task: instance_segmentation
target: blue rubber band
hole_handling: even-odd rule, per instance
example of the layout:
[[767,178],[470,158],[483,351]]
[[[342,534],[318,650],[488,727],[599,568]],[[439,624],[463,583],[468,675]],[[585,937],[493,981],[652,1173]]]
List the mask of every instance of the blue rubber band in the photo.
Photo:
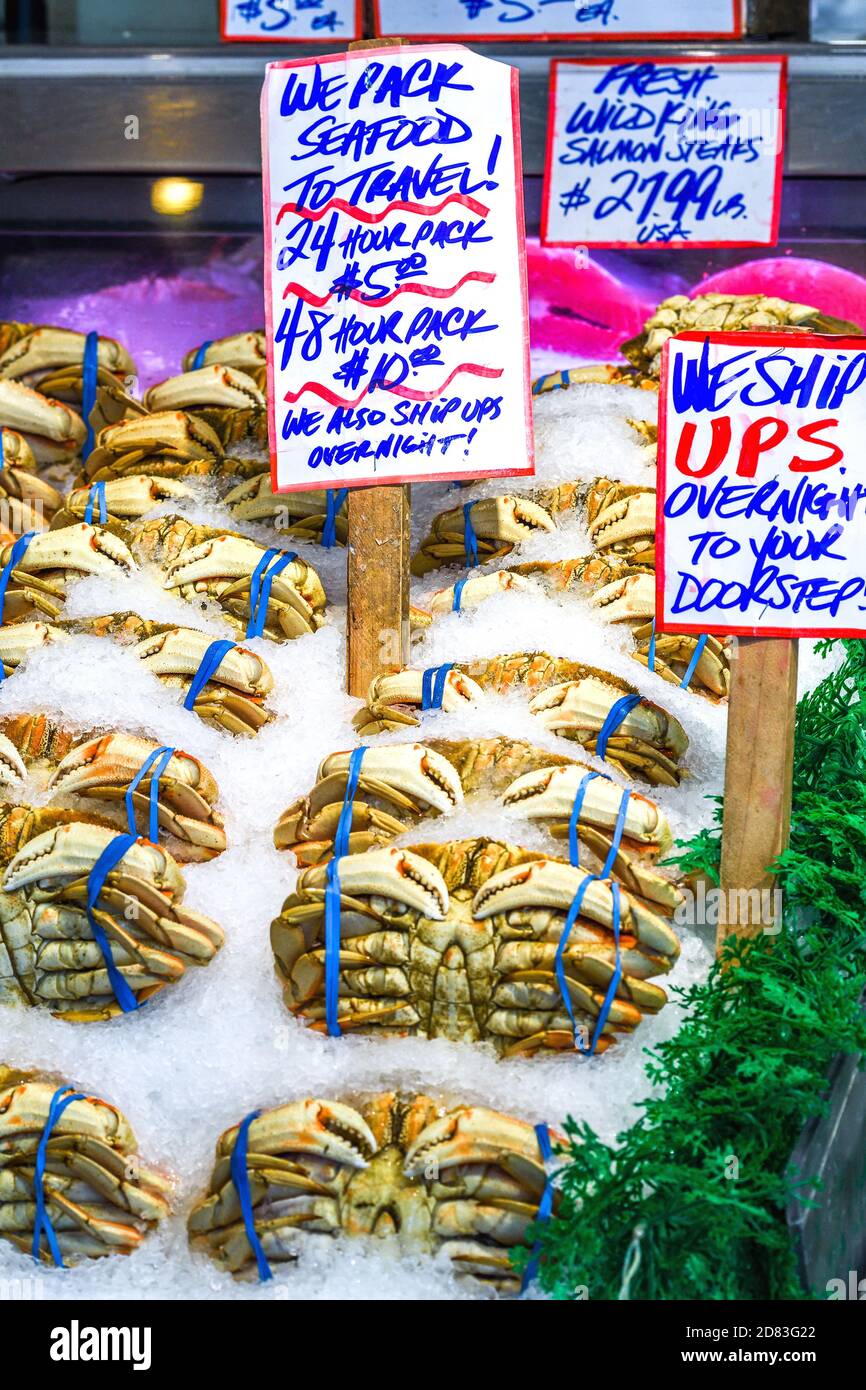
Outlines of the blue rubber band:
[[171,746],[161,746],[150,753],[130,783],[125,796],[125,803],[130,834],[137,834],[133,796],[141,782],[157,763],[151,775],[151,781],[149,797],[149,839],[154,844],[158,844],[159,827],[158,820],[159,798],[159,785],[160,779],[175,751]]
[[138,836],[133,833],[123,833],[114,837],[102,852],[90,872],[87,881],[86,912],[93,936],[101,951],[116,1000],[124,1013],[134,1012],[140,1007],[132,990],[125,980],[114,961],[108,937],[94,915],[96,904],[109,874],[138,840]]
[[340,858],[349,853],[349,840],[353,815],[352,809],[364,756],[367,750],[366,746],[360,746],[352,751],[349,761],[347,780],[343,803],[334,840],[334,858]]
[[565,974],[564,957],[569,938],[580,911],[585,893],[592,882],[601,881],[601,876],[587,874],[580,884],[570,906],[557,947],[554,963],[554,968],[562,1000],[571,1023],[575,1046],[579,1051],[586,1052],[579,1041],[577,1024]]
[[628,804],[631,794],[627,787],[623,791],[614,829],[610,848],[602,870],[602,877],[607,879],[610,875],[618,853],[624,828]]
[[643,701],[643,697],[636,693],[632,693],[619,698],[612,706],[605,719],[596,742],[596,755],[603,760],[606,755],[608,741],[616,732],[632,710]]
[[213,340],[205,340],[197,350],[194,357],[191,370],[197,370],[206,365],[205,360],[206,353],[212,345]]
[[478,566],[477,538],[471,518],[471,509],[474,504],[470,502],[463,504],[464,528],[464,548],[467,567],[472,568]]
[[73,1102],[87,1098],[66,1085],[56,1090],[51,1099],[48,1116],[38,1144],[36,1156],[34,1178],[34,1192],[36,1204],[32,1250],[32,1258],[40,1264],[41,1235],[44,1230],[55,1266],[59,1268],[65,1268],[53,1224],[48,1214],[44,1191],[44,1179],[47,1160],[47,1147],[53,1128],[64,1112]]
[[339,958],[341,946],[341,929],[339,859],[335,857],[328,862],[326,869],[325,910],[325,989],[326,1031],[329,1036],[339,1037],[343,1034],[338,1021],[339,971]]
[[247,639],[261,637],[264,631],[271,588],[274,578],[293,561],[297,558],[296,552],[286,551],[272,548],[266,550],[257,564],[251,578],[250,593],[250,614],[246,634]]
[[454,663],[445,663],[439,666],[425,669],[422,675],[422,711],[442,709],[442,703],[447,676],[453,667]]
[[264,1283],[274,1277],[255,1227],[247,1163],[249,1129],[253,1121],[260,1115],[261,1111],[254,1111],[247,1115],[240,1124],[230,1160],[230,1169],[231,1179],[238,1196],[243,1222],[248,1239],[256,1258],[259,1280]]
[[464,577],[455,584],[454,589],[454,593],[452,603],[452,611],[457,612],[461,612],[462,596],[463,591],[469,577]]
[[586,791],[590,782],[602,774],[588,770],[582,779],[576,791],[569,821],[569,852],[570,862],[574,867],[579,867],[579,854],[578,823]]
[[543,377],[539,377],[533,382],[531,390],[533,396],[540,394],[542,391],[545,378]]
[[5,598],[11,576],[23,557],[30,543],[37,533],[33,530],[21,536],[14,544],[9,559],[0,576],[0,625],[5,621]]
[[622,974],[620,947],[620,924],[621,916],[620,885],[615,881],[611,883],[613,927],[615,946],[615,960],[614,969],[598,1018],[589,1051],[589,1055],[593,1054],[611,1009]]
[[329,488],[326,495],[326,516],[322,536],[322,545],[327,548],[332,548],[336,543],[336,521],[337,515],[344,503],[349,491],[346,487],[338,490]]
[[103,480],[93,483],[90,488],[84,515],[84,521],[88,524],[93,524],[94,505],[98,500],[99,512],[99,523],[104,525],[107,521],[107,511],[105,489],[107,483]]
[[208,646],[184,700],[183,705],[185,709],[192,710],[196,700],[206,684],[216,672],[224,658],[236,645],[231,639],[217,639]]
[[81,456],[86,460],[95,445],[94,432],[90,417],[96,403],[99,337],[97,331],[91,331],[86,335],[84,348],[82,380],[82,414],[87,432]]
[[[554,1188],[552,1175],[547,1172],[544,1186],[535,1219],[536,1224],[544,1224],[549,1221],[553,1206]],[[541,1123],[534,1126],[543,1163],[546,1169],[552,1158],[552,1147],[547,1124]],[[521,1284],[521,1293],[525,1292],[529,1285],[537,1275],[539,1264],[539,1245],[537,1242],[533,1249],[533,1254],[524,1271]]]
[[689,686],[702,654],[708,640],[708,634],[703,634],[699,638],[692,656],[680,683],[680,687],[686,690]]
[[655,669],[656,638],[656,621],[654,617],[652,622],[648,653],[648,670],[654,673]]

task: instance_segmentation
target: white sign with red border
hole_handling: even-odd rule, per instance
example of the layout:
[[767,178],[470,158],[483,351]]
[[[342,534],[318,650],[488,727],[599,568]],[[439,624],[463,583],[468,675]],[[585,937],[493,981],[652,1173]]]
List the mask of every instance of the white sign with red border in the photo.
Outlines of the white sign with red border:
[[367,49],[268,65],[262,98],[266,301],[271,458],[275,491],[533,473],[528,319],[516,70],[457,45]]
[[373,0],[376,34],[420,38],[457,37],[477,41],[538,39],[585,40],[688,40],[741,37],[743,30],[741,0],[626,0],[505,0]]
[[351,41],[362,37],[363,16],[361,0],[220,0],[220,35],[224,42],[324,42]]
[[784,143],[786,64],[785,58],[717,55],[704,58],[578,58],[552,62],[541,233],[543,243],[556,246],[643,247],[694,247],[775,245],[778,239]]
[[833,337],[781,332],[705,333],[690,331],[669,339],[662,352],[657,487],[657,628],[662,632],[775,637],[865,637],[866,623],[866,337]]

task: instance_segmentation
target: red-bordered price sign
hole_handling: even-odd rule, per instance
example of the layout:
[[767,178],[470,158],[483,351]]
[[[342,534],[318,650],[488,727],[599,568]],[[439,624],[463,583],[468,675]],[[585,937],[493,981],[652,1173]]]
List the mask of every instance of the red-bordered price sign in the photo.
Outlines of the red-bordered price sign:
[[866,362],[866,338],[790,333],[683,333],[669,339],[662,351],[657,486],[657,628],[667,633],[709,633],[770,637],[866,637]]
[[694,247],[774,245],[778,238],[783,162],[786,91],[785,58],[725,55],[703,58],[585,58],[557,60],[552,63],[542,217],[542,241],[553,246],[646,247]]
[[220,0],[220,37],[225,42],[319,42],[332,44],[361,38],[363,30],[362,0]]
[[457,38],[478,42],[528,40],[694,40],[716,38],[740,38],[743,32],[741,0],[634,0],[504,0],[373,0],[376,34],[388,36],[405,36],[418,39]]

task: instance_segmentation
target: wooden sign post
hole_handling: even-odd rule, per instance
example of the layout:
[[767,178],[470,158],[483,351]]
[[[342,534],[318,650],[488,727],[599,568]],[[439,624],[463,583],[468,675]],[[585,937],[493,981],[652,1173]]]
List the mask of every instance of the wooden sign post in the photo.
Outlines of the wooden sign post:
[[[395,485],[351,490],[348,499],[347,640],[347,689],[350,694],[364,699],[376,674],[396,672],[408,664],[410,644],[409,604],[411,495],[409,485]],[[379,48],[405,44],[404,38],[362,40],[349,44],[349,51]]]
[[722,905],[717,928],[717,954],[730,933],[751,937],[776,924],[765,909],[774,879],[768,868],[786,847],[789,839],[797,680],[798,641],[790,639],[734,638],[727,735],[721,870]]
[[727,739],[718,949],[732,933],[743,938],[781,929],[773,898],[771,867],[788,844],[790,824],[799,637],[866,637],[866,582],[862,560],[866,538],[866,495],[863,491],[862,442],[866,428],[866,337],[759,332],[681,333],[664,344],[660,388],[657,513],[657,629],[667,633],[730,635],[734,641]]

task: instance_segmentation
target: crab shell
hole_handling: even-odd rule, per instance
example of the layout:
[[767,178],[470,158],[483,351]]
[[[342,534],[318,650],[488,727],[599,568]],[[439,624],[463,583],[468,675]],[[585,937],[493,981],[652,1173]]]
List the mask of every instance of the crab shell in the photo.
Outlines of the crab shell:
[[[432,845],[374,850],[339,860],[340,933],[338,1018],[341,1030],[443,1037],[453,1041],[490,1042],[501,1058],[544,1050],[574,1050],[574,1038],[553,967],[569,909],[588,872],[526,850],[483,839]],[[271,928],[271,941],[288,1008],[320,1032],[325,1030],[325,868],[305,868]],[[655,907],[621,889],[621,977],[598,1043],[603,1047],[638,1026],[644,1012],[658,1012],[667,997],[648,977],[670,970],[680,949],[672,926]],[[611,885],[590,882],[563,956],[572,1007],[586,1030],[596,1027],[616,960]]]
[[[548,1177],[532,1125],[483,1107],[440,1105],[429,1097],[384,1093],[352,1104],[313,1098],[288,1103],[261,1113],[248,1128],[247,1168],[255,1229],[269,1263],[293,1261],[315,1234],[390,1239],[409,1255],[444,1253],[458,1275],[473,1277],[499,1293],[518,1293],[520,1285],[508,1252],[526,1241]],[[254,1271],[254,1255],[242,1219],[238,1195],[231,1179],[230,1159],[238,1134],[237,1126],[220,1136],[209,1191],[194,1207],[188,1222],[190,1242],[228,1271],[243,1278]]]
[[[139,1159],[134,1134],[122,1113],[97,1096],[86,1095],[68,1105],[56,1121],[47,1145],[43,1193],[65,1265],[89,1258],[132,1253],[157,1223],[169,1215],[172,1184],[165,1175],[144,1165]],[[0,1066],[0,1237],[30,1254],[36,1217],[34,1166],[37,1149],[48,1119],[52,1098],[65,1084],[59,1077]],[[49,1265],[53,1261],[43,1233],[41,1259]],[[71,1084],[65,1087],[69,1092],[80,1090]]]
[[640,372],[654,379],[659,378],[662,346],[672,335],[690,329],[709,331],[744,331],[758,329],[780,329],[805,330],[829,334],[859,334],[863,331],[855,324],[826,315],[816,308],[761,294],[746,295],[709,293],[696,295],[693,300],[683,295],[673,296],[663,301],[647,321],[641,333],[621,346],[621,351]]
[[[116,837],[116,828],[68,818],[69,812],[45,809],[22,821],[23,834],[46,819],[62,822],[28,838],[11,859],[4,875],[0,900],[0,1001],[40,1005],[71,1022],[101,1021],[121,1013],[99,944],[93,937],[86,911],[88,878],[96,862]],[[134,841],[106,879],[93,912],[109,939],[115,965],[140,1003],[181,978],[189,965],[208,965],[224,942],[222,930],[211,919],[182,906],[184,879],[169,851],[141,839]]]
[[68,634],[62,629],[53,625],[37,621],[30,621],[0,626],[0,660],[3,666],[4,676],[10,675],[33,651],[51,643],[68,640]]

